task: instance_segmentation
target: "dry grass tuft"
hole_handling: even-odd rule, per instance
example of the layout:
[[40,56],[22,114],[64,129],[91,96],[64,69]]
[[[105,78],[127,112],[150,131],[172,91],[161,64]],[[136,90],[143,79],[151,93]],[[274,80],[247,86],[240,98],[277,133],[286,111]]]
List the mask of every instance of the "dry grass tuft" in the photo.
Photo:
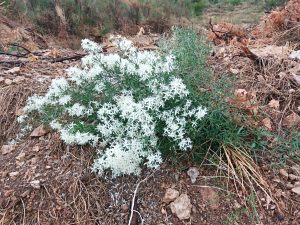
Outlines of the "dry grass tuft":
[[[247,196],[250,196],[254,193],[257,197],[257,201],[260,203],[259,195],[255,194],[260,190],[265,195],[265,199],[268,199],[269,203],[273,202],[277,205],[277,201],[273,196],[269,188],[268,184],[265,180],[263,175],[261,174],[260,169],[256,164],[248,152],[244,149],[237,148],[233,146],[223,146],[223,150],[222,155],[215,155],[218,161],[217,168],[217,177],[224,178],[226,182],[227,190],[230,190],[230,186],[233,185],[237,196],[244,200],[246,205]],[[279,211],[281,209],[278,207]]]

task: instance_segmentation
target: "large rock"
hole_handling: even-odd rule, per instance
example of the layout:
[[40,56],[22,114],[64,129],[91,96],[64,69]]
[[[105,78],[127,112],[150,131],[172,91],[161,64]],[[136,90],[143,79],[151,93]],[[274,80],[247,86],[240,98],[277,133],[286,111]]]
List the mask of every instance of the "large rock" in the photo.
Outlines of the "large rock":
[[170,207],[173,214],[174,214],[181,220],[189,219],[191,215],[192,205],[190,199],[187,194],[181,194],[175,201],[170,204]]

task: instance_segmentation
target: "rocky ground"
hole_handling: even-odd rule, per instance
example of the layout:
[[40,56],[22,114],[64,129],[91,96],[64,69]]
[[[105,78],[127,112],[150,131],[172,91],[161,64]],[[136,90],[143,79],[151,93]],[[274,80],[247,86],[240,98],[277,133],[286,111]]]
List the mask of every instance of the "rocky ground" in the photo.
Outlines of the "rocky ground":
[[[126,224],[132,219],[131,224],[175,224],[207,224],[211,225],[254,224],[266,225],[271,224],[298,225],[300,220],[300,150],[297,144],[285,155],[268,152],[262,160],[258,160],[261,172],[266,182],[271,198],[258,188],[253,192],[246,193],[235,188],[234,184],[219,165],[214,165],[210,162],[205,162],[202,166],[194,165],[189,162],[179,164],[166,163],[161,170],[154,172],[144,171],[141,177],[126,176],[111,180],[110,173],[103,177],[98,177],[90,171],[93,155],[93,149],[64,145],[57,134],[40,127],[25,139],[17,141],[16,137],[19,128],[15,118],[22,113],[22,109],[28,96],[44,92],[53,78],[67,76],[65,70],[71,66],[77,65],[84,52],[65,49],[48,48],[43,50],[27,46],[12,53],[17,55],[0,54],[0,148],[0,224],[92,224],[103,225]],[[297,79],[300,74],[300,63],[298,59],[290,57],[290,53],[296,49],[291,46],[275,45],[269,37],[259,37],[256,29],[256,39],[249,42],[246,49],[237,44],[236,39],[246,37],[242,30],[229,29],[224,25],[214,25],[214,33],[209,35],[215,43],[214,49],[208,63],[217,75],[227,73],[237,78],[236,97],[231,103],[258,117],[249,124],[263,127],[270,132],[275,132],[282,128],[296,128],[300,126],[299,83]],[[138,35],[131,38],[139,48],[147,50],[156,49],[156,43],[161,35]],[[270,64],[264,66],[247,54],[247,50]],[[104,49],[108,52],[115,51],[108,41]],[[276,144],[276,140],[269,138],[269,148]],[[285,157],[284,164],[278,164],[278,157]],[[131,217],[132,209],[138,212]],[[7,25],[6,29],[13,29]]]

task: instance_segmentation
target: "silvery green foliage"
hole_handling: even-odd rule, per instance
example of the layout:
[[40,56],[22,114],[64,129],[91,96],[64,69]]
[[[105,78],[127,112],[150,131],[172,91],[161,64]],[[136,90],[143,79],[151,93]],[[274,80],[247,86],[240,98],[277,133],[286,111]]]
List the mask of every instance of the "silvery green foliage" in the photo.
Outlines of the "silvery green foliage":
[[182,79],[174,75],[176,68],[176,60],[172,54],[164,55],[158,52],[150,51],[138,51],[129,40],[118,37],[114,39],[114,43],[119,49],[118,53],[105,54],[99,45],[87,39],[82,41],[82,46],[89,54],[82,59],[81,67],[72,67],[68,69],[69,78],[61,78],[53,80],[48,92],[43,96],[33,96],[29,98],[24,110],[25,114],[18,118],[19,122],[23,123],[32,118],[38,118],[44,123],[48,124],[59,133],[63,141],[67,144],[75,144],[80,145],[91,144],[97,148],[100,143],[106,146],[104,150],[98,150],[98,155],[93,166],[93,171],[102,174],[105,170],[110,169],[114,176],[125,174],[140,174],[141,166],[145,165],[150,168],[158,168],[162,161],[162,157],[159,148],[161,136],[169,139],[173,144],[173,148],[185,151],[192,148],[192,142],[187,127],[197,127],[201,119],[206,113],[206,109],[200,106],[194,106],[189,97],[189,93]]

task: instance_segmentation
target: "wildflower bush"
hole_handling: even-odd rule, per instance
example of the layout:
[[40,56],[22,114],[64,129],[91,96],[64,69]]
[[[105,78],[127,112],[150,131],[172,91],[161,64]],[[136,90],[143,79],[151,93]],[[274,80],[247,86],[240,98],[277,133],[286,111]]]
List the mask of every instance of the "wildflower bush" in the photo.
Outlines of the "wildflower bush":
[[119,49],[118,53],[107,54],[102,52],[101,46],[87,39],[82,41],[82,46],[88,54],[82,60],[80,67],[72,67],[68,69],[69,78],[61,78],[53,80],[48,92],[42,96],[35,95],[29,98],[27,104],[24,108],[24,114],[17,119],[24,127],[23,131],[30,129],[30,125],[38,123],[48,124],[51,128],[59,133],[63,141],[69,145],[81,145],[92,144],[97,150],[97,156],[93,165],[93,171],[101,174],[109,168],[114,176],[125,174],[139,174],[143,165],[152,168],[158,168],[162,161],[164,150],[168,152],[185,151],[192,149],[194,140],[201,128],[201,120],[206,117],[207,110],[197,98],[196,87],[190,84],[186,85],[180,68],[183,58],[173,48],[163,51],[141,51],[132,46],[130,41],[120,37],[114,37],[114,43]]

